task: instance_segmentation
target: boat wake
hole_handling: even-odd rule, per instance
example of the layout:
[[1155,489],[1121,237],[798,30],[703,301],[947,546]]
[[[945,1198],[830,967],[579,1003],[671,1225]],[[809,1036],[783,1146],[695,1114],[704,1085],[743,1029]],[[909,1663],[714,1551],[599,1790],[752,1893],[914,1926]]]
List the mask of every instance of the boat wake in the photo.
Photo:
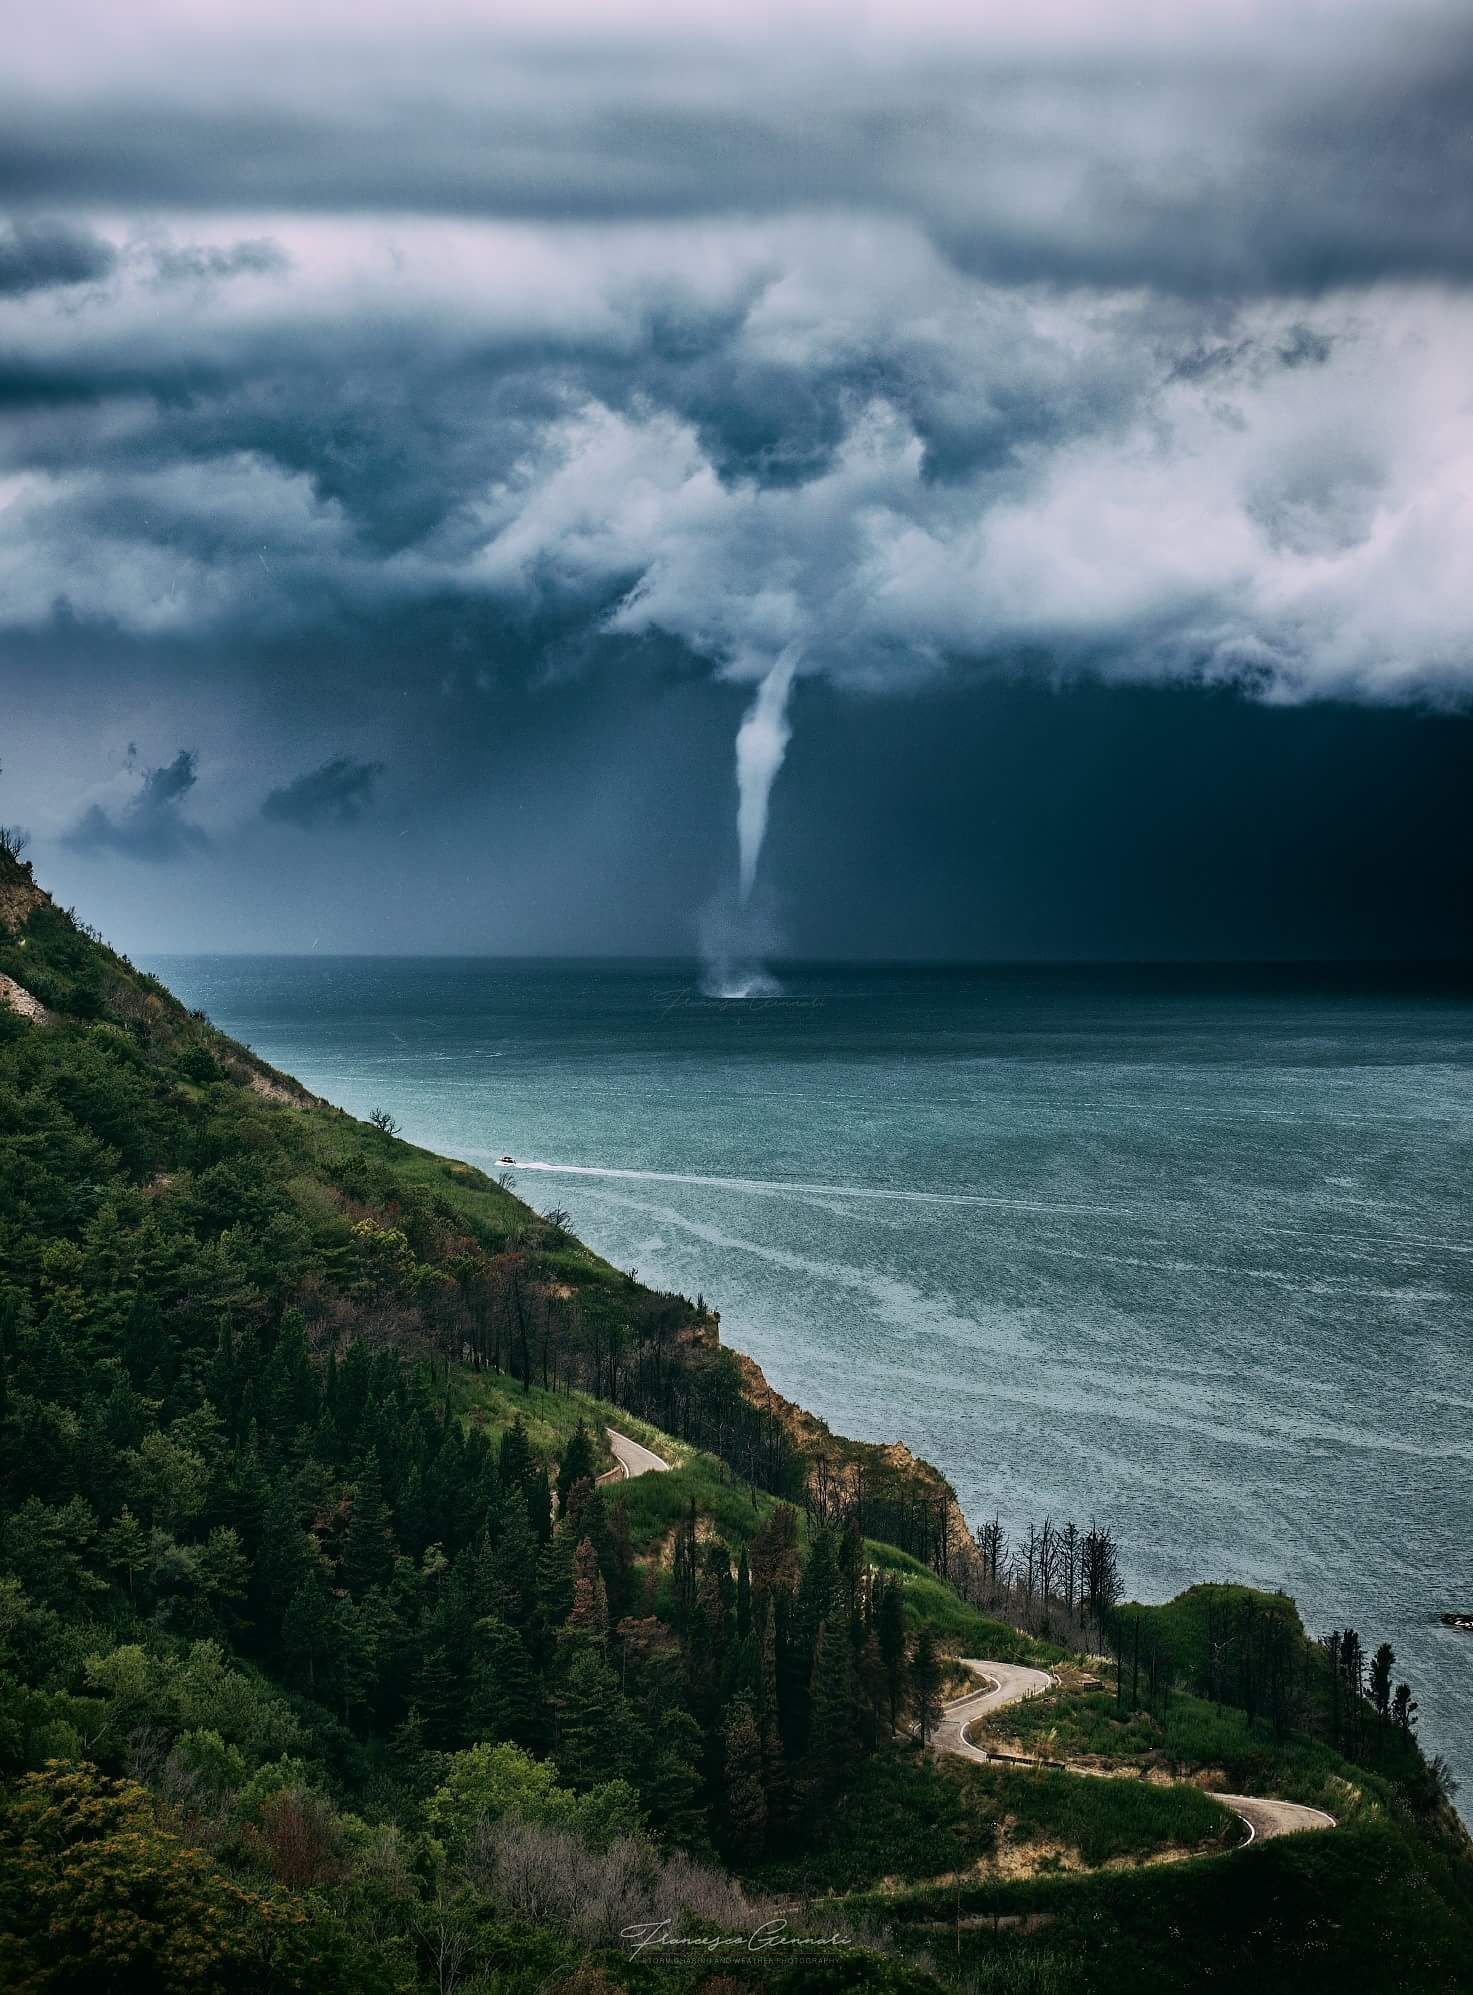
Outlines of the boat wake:
[[[912,1189],[715,1176],[600,1165],[579,1164],[517,1158],[515,1169],[555,1175],[670,1184],[766,1196],[842,1198],[928,1205],[996,1208],[1023,1211],[1115,1215],[1121,1208],[1109,1205],[1028,1200],[973,1192],[935,1192]],[[486,1149],[467,1149],[466,1155],[484,1158],[493,1155]]]

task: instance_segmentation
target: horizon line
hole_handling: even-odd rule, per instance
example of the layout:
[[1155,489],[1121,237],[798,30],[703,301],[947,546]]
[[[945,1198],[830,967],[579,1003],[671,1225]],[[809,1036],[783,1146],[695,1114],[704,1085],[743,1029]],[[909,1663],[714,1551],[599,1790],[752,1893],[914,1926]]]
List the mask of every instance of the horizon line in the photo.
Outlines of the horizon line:
[[[1120,968],[1258,968],[1473,969],[1473,953],[1458,955],[1330,955],[1230,956],[1154,955],[924,956],[766,955],[761,962],[776,969],[854,968],[875,969],[968,969],[1113,967]],[[674,964],[703,967],[707,960],[699,954],[671,952],[536,951],[297,949],[299,950],[240,948],[138,949],[139,957],[177,960],[215,958],[232,960],[535,963],[629,965]]]

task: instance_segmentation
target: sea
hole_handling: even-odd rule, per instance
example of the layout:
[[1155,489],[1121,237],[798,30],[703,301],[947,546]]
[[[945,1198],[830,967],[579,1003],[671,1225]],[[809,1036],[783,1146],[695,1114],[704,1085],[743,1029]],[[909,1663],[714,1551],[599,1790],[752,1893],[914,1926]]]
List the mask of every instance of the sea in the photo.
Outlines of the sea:
[[506,1155],[520,1194],[541,1210],[561,1206],[586,1242],[643,1281],[717,1306],[725,1342],[752,1354],[778,1389],[854,1437],[901,1441],[949,1475],[971,1520],[1108,1522],[1136,1597],[1164,1598],[1198,1579],[1233,1579],[1293,1593],[1312,1632],[1353,1625],[1369,1649],[1388,1639],[1420,1705],[1421,1735],[1473,1789],[1473,1636],[1442,1627],[1439,1614],[1473,1606],[1473,988],[1444,972],[1317,967],[784,965],[766,996],[712,998],[689,962],[235,956],[151,958],[148,968],[273,1063],[357,1114],[386,1107],[412,1140],[498,1171]]

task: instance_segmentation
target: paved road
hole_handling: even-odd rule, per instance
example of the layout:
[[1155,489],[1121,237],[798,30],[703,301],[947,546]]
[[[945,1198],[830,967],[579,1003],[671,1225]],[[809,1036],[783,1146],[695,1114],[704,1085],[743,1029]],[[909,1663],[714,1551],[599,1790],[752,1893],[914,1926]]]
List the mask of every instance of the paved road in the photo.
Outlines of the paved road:
[[[945,1705],[935,1741],[937,1748],[985,1764],[990,1756],[967,1737],[969,1727],[982,1716],[1035,1695],[1053,1686],[1054,1680],[1046,1671],[987,1660],[958,1658],[964,1665],[988,1680],[985,1686]],[[1219,1793],[1214,1796],[1240,1817],[1250,1832],[1239,1847],[1291,1833],[1336,1827],[1335,1818],[1321,1810],[1279,1799]]]
[[650,1472],[670,1470],[671,1465],[649,1449],[609,1427],[605,1431],[619,1467],[600,1480],[631,1479]]
[[1216,1793],[1214,1797],[1231,1809],[1247,1824],[1250,1832],[1247,1842],[1268,1840],[1284,1834],[1336,1827],[1335,1818],[1322,1810],[1277,1799],[1241,1796],[1227,1793]]
[[1048,1672],[1028,1667],[959,1657],[964,1667],[974,1670],[988,1680],[986,1686],[945,1705],[936,1737],[937,1748],[984,1763],[990,1756],[966,1736],[970,1725],[986,1714],[1038,1694],[1052,1687],[1055,1680]]

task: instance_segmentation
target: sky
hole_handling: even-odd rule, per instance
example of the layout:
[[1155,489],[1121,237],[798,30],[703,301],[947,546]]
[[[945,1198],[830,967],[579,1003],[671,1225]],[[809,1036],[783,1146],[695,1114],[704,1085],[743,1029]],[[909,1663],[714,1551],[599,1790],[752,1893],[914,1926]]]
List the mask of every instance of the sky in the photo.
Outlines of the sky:
[[40,877],[126,948],[667,954],[706,946],[801,956],[1440,956],[1467,952],[1473,901],[1473,126],[1473,18],[1463,0],[1035,0],[1035,5],[587,4],[52,3],[10,26],[0,114],[0,818],[28,826]]

